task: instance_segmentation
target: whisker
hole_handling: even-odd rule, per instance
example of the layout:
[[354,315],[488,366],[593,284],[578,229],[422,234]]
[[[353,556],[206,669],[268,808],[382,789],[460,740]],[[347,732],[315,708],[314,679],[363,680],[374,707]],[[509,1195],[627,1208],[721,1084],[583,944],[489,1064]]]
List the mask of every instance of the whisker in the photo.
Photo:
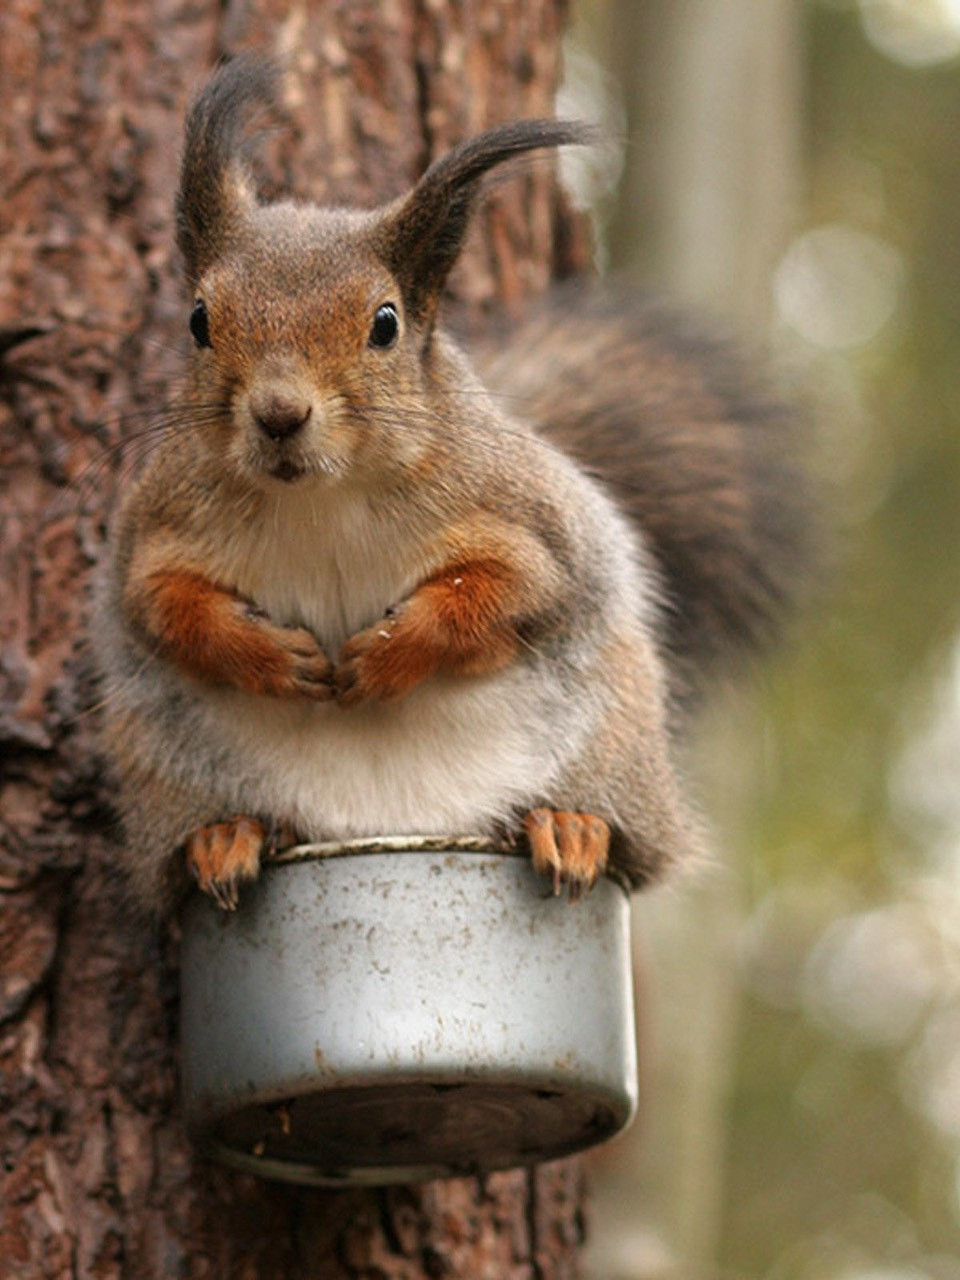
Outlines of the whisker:
[[139,420],[184,416],[196,413],[211,412],[226,413],[224,406],[218,402],[189,402],[181,400],[160,408],[153,406],[126,410],[110,415],[100,415],[87,427],[91,433],[104,429],[116,429]]
[[226,418],[227,411],[222,403],[214,401],[172,404],[165,409],[153,410],[146,414],[128,415],[123,421],[130,421],[148,416],[147,424],[100,448],[98,452],[68,483],[67,488],[81,493],[90,492],[91,488],[120,461],[120,466],[116,468],[118,478],[124,478],[135,470],[146,458],[168,438],[183,431],[211,425]]
[[127,690],[139,681],[144,671],[155,662],[158,656],[158,651],[154,650],[147,654],[136,671],[127,678],[120,684],[112,687],[100,698],[95,702],[82,708],[73,715],[64,719],[64,725],[74,725],[99,713],[107,707]]
[[[350,407],[363,418],[388,422],[393,426],[410,429],[424,428],[436,438],[444,440],[450,439],[450,423],[448,417],[441,413],[424,409],[404,409],[400,411],[373,406],[352,406]],[[499,450],[498,441],[506,435],[552,453],[557,452],[557,446],[537,433],[532,425],[528,430],[509,428],[500,420],[495,431],[488,437],[478,433],[472,437],[471,444],[495,453]]]
[[509,392],[486,386],[478,388],[461,388],[445,389],[444,394],[463,398],[486,399],[492,399],[507,402],[528,403],[534,399],[533,393],[527,394],[516,392]]

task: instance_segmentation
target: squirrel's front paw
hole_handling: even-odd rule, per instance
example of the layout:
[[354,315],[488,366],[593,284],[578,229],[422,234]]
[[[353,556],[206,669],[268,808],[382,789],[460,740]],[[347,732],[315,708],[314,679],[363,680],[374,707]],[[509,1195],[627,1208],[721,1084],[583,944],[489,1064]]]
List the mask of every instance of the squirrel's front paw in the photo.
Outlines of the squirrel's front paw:
[[341,706],[350,707],[368,701],[388,701],[406,693],[436,669],[436,662],[426,645],[413,643],[414,632],[399,621],[398,615],[388,615],[372,626],[352,636],[341,648],[333,677],[337,700]]
[[576,900],[592,887],[607,865],[610,840],[610,829],[605,821],[593,815],[539,808],[527,813],[523,824],[530,846],[534,871],[552,877],[554,895],[559,894],[563,885],[568,885],[570,900]]
[[186,839],[187,865],[201,890],[211,895],[223,910],[234,910],[238,902],[238,890],[242,882],[255,880],[259,874],[261,853],[268,836],[262,824],[254,818],[237,817],[229,821],[214,824],[194,830]]
[[259,645],[262,651],[246,671],[242,684],[251,692],[266,696],[288,698],[305,697],[319,702],[334,698],[333,666],[311,632],[305,629],[278,626],[257,610],[248,607],[247,617],[252,626],[251,650]]

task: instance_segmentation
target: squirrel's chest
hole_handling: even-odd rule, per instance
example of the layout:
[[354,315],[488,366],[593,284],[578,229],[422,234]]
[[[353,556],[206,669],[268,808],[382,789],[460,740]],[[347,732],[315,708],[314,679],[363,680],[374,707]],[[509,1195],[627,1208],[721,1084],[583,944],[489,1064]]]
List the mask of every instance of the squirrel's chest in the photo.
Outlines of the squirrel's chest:
[[218,567],[223,579],[242,595],[250,599],[280,625],[303,625],[310,629],[329,652],[334,653],[349,636],[373,622],[410,592],[421,576],[422,555],[364,500],[325,503],[292,493],[288,501],[277,501],[246,525],[236,530]]

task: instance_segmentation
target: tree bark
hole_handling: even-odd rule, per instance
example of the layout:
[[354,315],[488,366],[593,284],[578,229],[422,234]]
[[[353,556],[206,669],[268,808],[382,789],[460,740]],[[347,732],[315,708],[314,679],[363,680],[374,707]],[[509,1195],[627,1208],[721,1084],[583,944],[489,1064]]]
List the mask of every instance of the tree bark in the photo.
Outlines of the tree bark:
[[[365,203],[401,192],[448,144],[496,120],[551,113],[565,0],[326,0],[134,0],[111,6],[88,0],[12,0],[0,10],[0,190],[0,445],[4,483],[0,544],[0,1130],[4,1170],[0,1270],[10,1280],[206,1277],[278,1278],[574,1277],[583,1230],[581,1177],[576,1163],[416,1187],[330,1193],[273,1185],[207,1166],[194,1155],[183,1134],[176,1096],[177,941],[174,932],[149,925],[130,908],[116,865],[116,833],[98,764],[83,636],[87,591],[115,490],[143,450],[141,433],[166,401],[186,345],[188,306],[172,257],[171,209],[183,108],[191,90],[220,54],[250,45],[280,54],[287,62],[282,119],[266,167],[272,182],[299,195]],[[555,191],[549,163],[539,162],[496,192],[452,284],[470,316],[500,301],[512,306],[586,259],[584,235]]]

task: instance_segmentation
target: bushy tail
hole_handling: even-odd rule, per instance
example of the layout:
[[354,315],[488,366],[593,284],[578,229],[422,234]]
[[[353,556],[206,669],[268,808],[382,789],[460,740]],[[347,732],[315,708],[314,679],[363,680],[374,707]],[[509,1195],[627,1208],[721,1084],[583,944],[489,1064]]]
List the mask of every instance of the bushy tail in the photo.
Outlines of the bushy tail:
[[675,318],[626,294],[587,294],[581,289],[560,289],[521,327],[485,369],[491,389],[508,397],[505,408],[531,422],[605,485],[641,528],[661,568],[667,601],[665,640],[688,685],[732,653],[754,648],[772,635],[806,573],[809,556],[810,507],[803,469],[797,462],[799,415],[751,378],[741,357],[721,342],[688,332]]

